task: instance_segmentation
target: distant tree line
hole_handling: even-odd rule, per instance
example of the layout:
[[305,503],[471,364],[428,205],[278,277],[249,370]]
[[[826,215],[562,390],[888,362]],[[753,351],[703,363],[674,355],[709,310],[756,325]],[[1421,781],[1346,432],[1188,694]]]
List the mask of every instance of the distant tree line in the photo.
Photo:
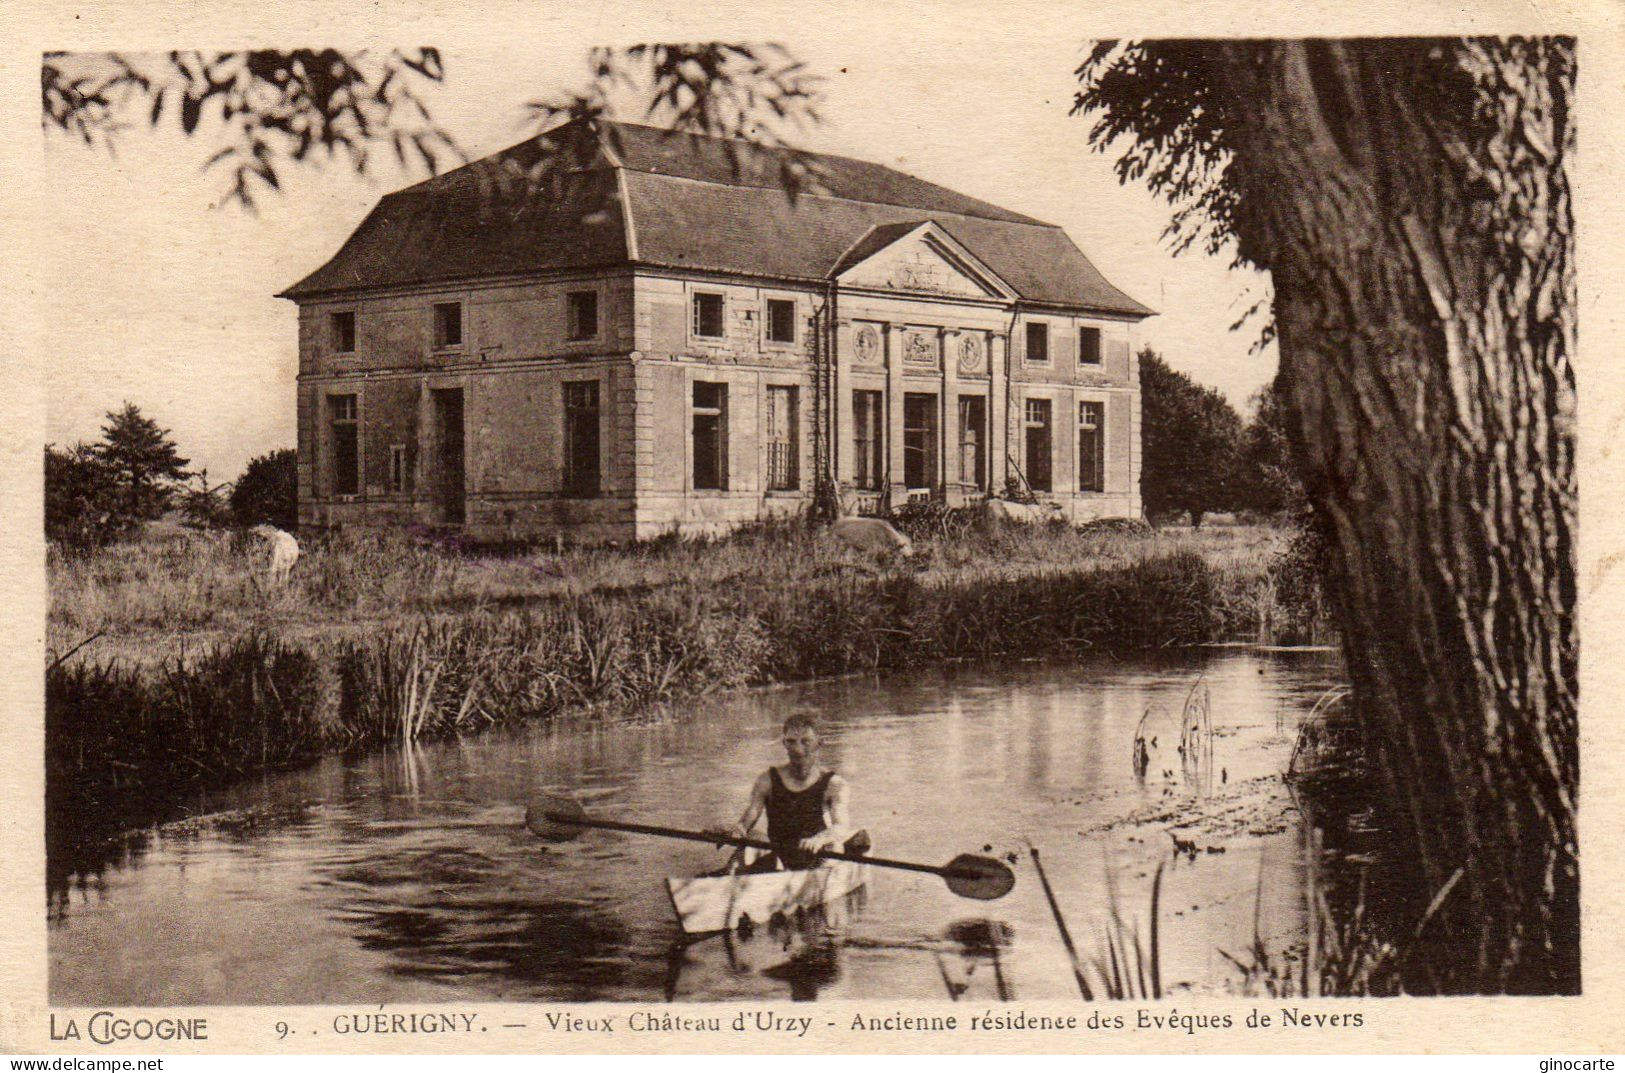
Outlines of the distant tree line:
[[229,486],[210,486],[206,470],[192,471],[168,430],[127,401],[121,409],[108,413],[97,442],[44,447],[46,539],[71,548],[91,548],[136,536],[147,524],[175,511],[186,525],[200,529],[267,524],[291,530],[297,523],[296,454],[289,448],[253,458],[240,478]]
[[1273,381],[1253,396],[1251,416],[1245,421],[1220,392],[1172,369],[1156,351],[1146,346],[1138,354],[1142,399],[1142,498],[1148,520],[1160,525],[1185,517],[1197,527],[1208,513],[1244,512],[1265,516],[1297,514],[1306,503],[1293,467],[1283,399]]

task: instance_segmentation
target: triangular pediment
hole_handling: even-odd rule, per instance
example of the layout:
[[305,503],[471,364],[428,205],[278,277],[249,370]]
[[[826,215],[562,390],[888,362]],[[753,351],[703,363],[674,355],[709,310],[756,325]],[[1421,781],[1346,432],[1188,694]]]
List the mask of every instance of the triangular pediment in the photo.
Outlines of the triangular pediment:
[[834,276],[843,286],[878,291],[977,299],[1015,299],[1016,293],[972,253],[933,221],[872,228],[838,263]]

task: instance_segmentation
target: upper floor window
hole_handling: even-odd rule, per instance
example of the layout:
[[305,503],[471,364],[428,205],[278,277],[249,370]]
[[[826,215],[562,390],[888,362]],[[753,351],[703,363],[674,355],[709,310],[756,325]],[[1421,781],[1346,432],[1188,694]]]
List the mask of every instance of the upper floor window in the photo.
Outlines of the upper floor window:
[[1101,364],[1101,332],[1099,328],[1093,327],[1081,327],[1079,334],[1079,355],[1078,359],[1080,364],[1097,365]]
[[693,335],[702,338],[722,338],[724,334],[724,296],[719,293],[696,293],[693,297]]
[[356,315],[354,311],[331,313],[331,333],[333,349],[338,353],[353,353],[356,345]]
[[463,329],[462,304],[457,302],[435,304],[434,309],[434,347],[439,348],[460,347],[463,343]]
[[1034,363],[1047,363],[1049,359],[1049,338],[1048,325],[1040,322],[1028,322],[1026,326],[1026,361]]
[[795,312],[795,301],[787,299],[768,299],[767,304],[767,338],[769,342],[780,343],[794,343],[796,339]]
[[592,339],[598,335],[598,295],[596,291],[580,291],[568,293],[567,299],[568,338],[573,341]]

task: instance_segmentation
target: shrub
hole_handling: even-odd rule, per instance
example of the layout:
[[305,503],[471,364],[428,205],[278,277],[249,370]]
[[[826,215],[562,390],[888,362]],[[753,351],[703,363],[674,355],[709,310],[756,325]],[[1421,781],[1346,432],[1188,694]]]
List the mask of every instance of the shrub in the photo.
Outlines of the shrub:
[[267,524],[291,532],[297,527],[297,455],[293,449],[281,449],[252,459],[233,487],[230,497],[230,509],[237,523],[244,526]]

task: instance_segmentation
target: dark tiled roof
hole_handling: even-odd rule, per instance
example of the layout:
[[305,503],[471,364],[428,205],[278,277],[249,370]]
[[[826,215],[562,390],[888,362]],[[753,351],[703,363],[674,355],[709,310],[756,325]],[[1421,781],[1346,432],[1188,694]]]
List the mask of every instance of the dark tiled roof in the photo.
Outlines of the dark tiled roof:
[[829,271],[830,276],[838,276],[841,272],[866,260],[926,223],[924,218],[896,223],[875,225],[839,258]]
[[[781,154],[734,142],[734,159],[722,141],[626,124],[602,124],[603,153],[581,154],[578,168],[537,181],[532,176],[549,149],[545,136],[385,197],[330,262],[283,293],[291,299],[355,289],[631,263],[808,281],[828,278],[859,241],[879,249],[928,219],[940,225],[1028,301],[1141,316],[1153,312],[1110,285],[1062,230],[874,164],[833,156],[813,156],[818,191],[789,199],[779,184]],[[628,250],[628,214],[635,248]]]

